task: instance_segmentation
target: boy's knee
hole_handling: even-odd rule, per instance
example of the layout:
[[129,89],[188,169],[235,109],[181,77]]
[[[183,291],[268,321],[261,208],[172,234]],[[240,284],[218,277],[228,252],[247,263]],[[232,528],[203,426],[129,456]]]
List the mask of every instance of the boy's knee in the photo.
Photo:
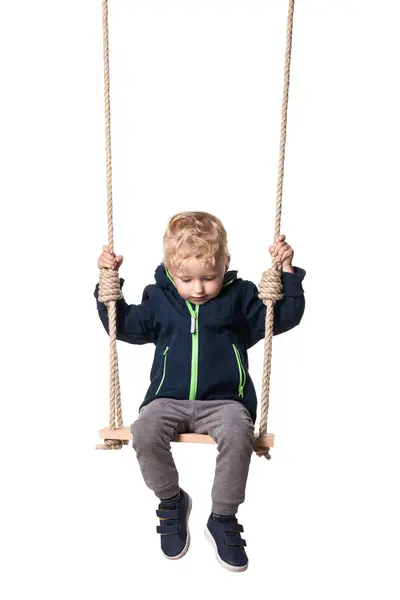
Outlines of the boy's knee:
[[164,440],[166,443],[171,435],[170,428],[162,417],[162,410],[161,401],[159,401],[157,405],[152,403],[144,407],[144,409],[140,412],[139,417],[131,426],[131,430],[133,437],[133,448],[147,451],[152,449],[156,445],[163,444]]
[[220,437],[227,437],[231,436],[233,440],[239,438],[243,440],[247,438],[252,440],[254,436],[254,424],[246,408],[242,405],[238,403],[229,403],[224,409],[222,417],[222,423],[220,429]]
[[146,415],[141,415],[131,426],[131,431],[133,435],[133,446],[135,449],[139,448],[143,450],[152,449],[150,448],[159,441],[161,434],[157,421],[150,418]]

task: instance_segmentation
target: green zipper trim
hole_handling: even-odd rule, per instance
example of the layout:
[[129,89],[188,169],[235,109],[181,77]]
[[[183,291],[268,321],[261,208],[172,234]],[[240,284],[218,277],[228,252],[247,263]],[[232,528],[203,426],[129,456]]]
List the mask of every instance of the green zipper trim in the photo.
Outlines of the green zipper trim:
[[192,337],[192,348],[191,371],[191,378],[190,385],[189,400],[194,400],[196,399],[198,380],[198,353],[199,347],[198,324],[198,318],[200,305],[196,305],[195,310],[192,307],[190,302],[186,299],[186,303],[190,313],[192,319],[194,319],[194,332],[191,333]]
[[[192,337],[192,347],[191,370],[190,388],[189,395],[189,400],[195,400],[196,398],[198,382],[198,359],[199,349],[198,326],[198,318],[200,305],[196,305],[195,310],[192,308],[191,303],[187,300],[185,300],[192,320],[194,318],[194,332],[191,333]],[[165,267],[166,274],[175,287],[177,286],[174,281],[167,268]]]
[[240,353],[236,346],[232,344],[235,354],[238,366],[239,374],[239,387],[238,389],[239,397],[242,398],[244,394],[244,389],[246,382],[246,372],[242,364]]
[[166,267],[164,267],[165,269],[165,271],[168,277],[175,287],[176,287],[176,285],[171,275]]
[[168,345],[165,349],[163,354],[164,358],[164,363],[163,374],[162,379],[158,388],[156,392],[156,396],[157,395],[162,386],[163,383],[165,378],[166,370],[166,369],[167,354],[169,349]]
[[223,287],[226,287],[231,284],[236,280],[233,279],[223,285]]

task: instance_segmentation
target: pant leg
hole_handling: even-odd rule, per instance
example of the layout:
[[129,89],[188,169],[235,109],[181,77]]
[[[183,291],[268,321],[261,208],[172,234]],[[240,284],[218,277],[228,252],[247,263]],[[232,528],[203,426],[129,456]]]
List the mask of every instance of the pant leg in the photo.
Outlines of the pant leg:
[[236,514],[239,505],[244,502],[246,485],[250,463],[253,452],[254,430],[254,424],[247,410],[243,405],[236,401],[226,400],[228,401],[196,401],[194,429],[195,433],[207,433],[218,443],[218,452],[214,482],[212,490],[212,512],[221,515],[229,515]]
[[144,481],[159,499],[165,499],[173,496],[179,492],[179,477],[171,451],[171,442],[177,434],[189,430],[190,423],[193,417],[193,405],[190,401],[158,398],[154,400],[142,409],[137,420],[132,424],[131,429],[133,436],[133,444]]

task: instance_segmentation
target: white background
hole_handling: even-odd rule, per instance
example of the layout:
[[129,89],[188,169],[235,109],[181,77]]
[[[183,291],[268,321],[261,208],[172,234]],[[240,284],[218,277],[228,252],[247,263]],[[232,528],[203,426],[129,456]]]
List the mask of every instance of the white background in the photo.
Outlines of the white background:
[[[387,0],[299,0],[296,4],[282,230],[295,251],[295,264],[305,268],[306,311],[300,327],[274,340],[269,430],[277,436],[271,462],[253,457],[246,499],[240,510],[251,566],[243,575],[222,571],[202,531],[208,516],[216,448],[185,445],[173,446],[183,485],[193,496],[192,547],[184,560],[172,562],[162,558],[156,533],[156,499],[143,483],[132,448],[107,453],[95,450],[98,429],[108,423],[108,339],[98,319],[93,292],[98,277],[97,258],[107,240],[105,185],[101,1],[1,1],[1,116],[2,332],[1,539],[3,552],[1,590],[2,598],[94,598],[158,596],[242,598],[246,594],[260,594],[271,599],[399,598],[399,388],[398,384],[399,286],[397,239],[399,144],[399,73],[398,2]],[[115,251],[124,255],[125,297],[132,303],[139,301],[161,258],[161,241],[167,219],[178,210],[208,210],[220,216],[228,229],[233,269],[258,283],[262,271],[271,265],[267,248],[273,236],[287,7],[285,0],[112,0],[110,5]],[[125,424],[133,422],[148,384],[153,348],[118,344]],[[263,348],[261,343],[250,354],[252,376],[259,391]]]

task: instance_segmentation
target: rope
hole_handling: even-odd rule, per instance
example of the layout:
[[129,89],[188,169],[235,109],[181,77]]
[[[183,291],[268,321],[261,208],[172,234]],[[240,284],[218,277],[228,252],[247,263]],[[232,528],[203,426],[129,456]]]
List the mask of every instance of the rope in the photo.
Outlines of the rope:
[[[116,342],[117,338],[116,331],[116,303],[121,296],[118,271],[101,268],[99,282],[99,300],[107,305],[109,325],[110,353],[110,407],[109,428],[113,430],[123,427],[123,423],[120,390],[117,349]],[[106,172],[107,205],[108,225],[108,245],[112,253],[114,247],[113,224],[112,174],[111,137],[110,81],[109,52],[108,0],[103,0],[103,42],[104,78],[105,126]],[[98,449],[120,449],[128,442],[124,441],[106,439],[102,445],[97,445]]]
[[[273,258],[271,268],[262,274],[259,297],[263,300],[266,307],[266,319],[264,349],[264,358],[262,382],[260,423],[259,430],[259,437],[254,440],[254,449],[258,456],[264,456],[270,460],[269,448],[262,448],[259,440],[266,436],[268,420],[272,349],[272,342],[274,319],[274,304],[283,298],[282,276],[279,268]],[[290,77],[290,71],[295,0],[289,0],[285,64],[284,73],[284,83],[281,120],[281,131],[277,189],[275,227],[274,238],[276,242],[280,234],[281,220],[285,154]]]

